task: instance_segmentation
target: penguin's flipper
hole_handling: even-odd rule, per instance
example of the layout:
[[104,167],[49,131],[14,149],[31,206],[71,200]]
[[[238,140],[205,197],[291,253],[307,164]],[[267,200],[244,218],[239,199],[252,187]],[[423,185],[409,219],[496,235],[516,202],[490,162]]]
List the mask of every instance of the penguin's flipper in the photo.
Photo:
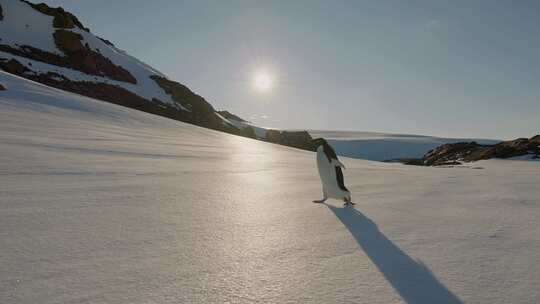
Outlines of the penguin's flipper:
[[337,167],[343,167],[341,168],[346,169],[345,165],[340,161],[337,159],[333,159],[332,162],[333,165]]

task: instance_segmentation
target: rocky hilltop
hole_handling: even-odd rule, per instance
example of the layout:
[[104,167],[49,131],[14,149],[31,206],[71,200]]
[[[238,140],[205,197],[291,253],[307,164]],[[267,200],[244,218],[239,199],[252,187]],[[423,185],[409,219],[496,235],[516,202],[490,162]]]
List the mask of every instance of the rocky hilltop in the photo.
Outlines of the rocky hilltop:
[[482,145],[475,142],[462,142],[442,145],[428,152],[420,159],[413,159],[402,161],[407,164],[431,166],[452,165],[458,165],[464,162],[470,162],[494,158],[499,158],[504,159],[516,157],[521,157],[533,159],[540,159],[540,134],[529,138],[520,138],[509,141],[503,141],[499,143],[491,145]]
[[54,8],[43,3],[35,4],[25,0],[0,0],[0,69],[10,73],[60,89],[177,120],[220,131],[309,150],[313,150],[308,132],[288,132],[258,128],[258,132],[254,132],[256,127],[243,120],[237,124],[239,117],[227,111],[217,112],[205,98],[193,92],[186,86],[168,78],[160,72],[116,47],[112,42],[94,35],[76,16],[60,7]]

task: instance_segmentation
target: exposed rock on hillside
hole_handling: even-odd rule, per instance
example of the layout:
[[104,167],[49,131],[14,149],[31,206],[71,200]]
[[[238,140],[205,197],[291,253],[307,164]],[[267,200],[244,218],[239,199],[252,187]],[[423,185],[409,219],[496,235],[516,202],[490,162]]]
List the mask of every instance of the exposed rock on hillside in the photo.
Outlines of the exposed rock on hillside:
[[532,158],[540,158],[540,134],[529,139],[524,138],[508,141],[504,141],[494,145],[481,145],[475,142],[464,142],[442,145],[430,151],[423,156],[422,161],[422,165],[433,166],[455,164],[459,164],[460,161],[467,162],[495,158],[508,158],[527,155],[531,155]]
[[112,63],[109,59],[83,45],[81,35],[67,30],[56,30],[53,35],[55,43],[59,49],[63,51],[67,56],[67,65],[73,68],[84,72],[91,75],[106,76],[112,79],[136,84],[137,80],[125,69]]
[[8,45],[0,44],[0,51],[58,66],[70,68],[81,71],[90,75],[103,76],[107,77],[111,79],[136,84],[137,80],[128,71],[121,67],[115,65],[107,58],[98,53],[88,49],[81,43],[79,34],[64,30],[58,30],[53,34],[56,45],[67,55],[62,56],[41,50],[35,47],[23,45],[18,48],[14,48]]
[[53,26],[57,28],[65,28],[70,29],[76,26],[83,30],[88,31],[77,18],[77,17],[72,14],[68,12],[64,11],[62,7],[54,8],[50,7],[44,3],[35,4],[25,0],[21,1],[28,3],[32,7],[38,11],[44,14],[54,17],[53,22]]
[[207,102],[204,98],[199,95],[194,93],[187,87],[177,82],[169,80],[163,77],[156,75],[149,77],[154,80],[160,87],[164,89],[166,93],[172,96],[173,100],[185,107],[189,110],[194,112],[198,114],[203,114],[210,112],[215,112],[211,104]]
[[25,71],[29,70],[23,65],[21,63],[14,59],[8,60],[1,60],[0,58],[0,68],[9,73],[17,75],[22,76]]
[[266,140],[270,142],[285,145],[294,147],[306,150],[314,151],[315,149],[312,142],[312,138],[307,131],[286,131],[272,130],[268,130],[266,136]]
[[[57,88],[128,107],[212,129],[257,139],[266,140],[266,129],[253,126],[234,114],[226,111],[219,113],[202,97],[180,83],[167,79],[164,75],[150,66],[116,47],[109,41],[96,36],[73,15],[61,8],[52,8],[43,3],[34,4],[25,0],[2,1],[0,12],[0,53],[0,68],[10,73]],[[298,134],[278,131],[272,142],[311,150],[309,134]]]
[[228,119],[237,120],[235,121],[243,122],[247,123],[248,121],[245,120],[236,115],[224,110],[225,111],[218,111],[219,114]]
[[197,122],[214,129],[223,129],[223,120],[216,115],[214,109],[211,104],[206,101],[203,97],[193,92],[185,86],[177,82],[169,80],[163,77],[156,75],[150,76],[166,93],[170,95],[175,102],[190,112],[192,122]]

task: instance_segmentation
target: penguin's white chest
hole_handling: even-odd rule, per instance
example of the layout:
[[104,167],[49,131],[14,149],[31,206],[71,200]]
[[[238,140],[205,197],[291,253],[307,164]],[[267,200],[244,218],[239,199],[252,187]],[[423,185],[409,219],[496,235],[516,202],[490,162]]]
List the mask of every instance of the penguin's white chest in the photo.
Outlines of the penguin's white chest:
[[323,146],[319,146],[317,150],[317,164],[320,177],[324,187],[324,185],[329,185],[332,181],[336,181],[336,176],[334,167],[328,159],[323,150]]
[[322,146],[317,147],[317,164],[320,177],[324,192],[329,197],[341,199],[349,195],[348,191],[345,191],[340,188],[337,180],[336,171],[336,167],[330,159],[330,162],[325,154]]

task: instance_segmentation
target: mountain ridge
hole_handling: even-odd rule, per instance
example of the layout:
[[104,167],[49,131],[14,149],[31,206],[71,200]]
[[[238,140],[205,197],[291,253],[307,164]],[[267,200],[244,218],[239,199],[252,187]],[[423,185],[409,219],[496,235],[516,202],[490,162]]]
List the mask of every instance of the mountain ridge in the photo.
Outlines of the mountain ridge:
[[60,7],[54,8],[44,3],[35,4],[26,0],[0,0],[0,68],[7,72],[60,89],[177,120],[228,133],[308,150],[313,150],[311,138],[307,132],[297,132],[291,142],[289,132],[277,130],[267,130],[257,133],[250,124],[238,124],[220,114],[207,100],[184,85],[168,78],[163,74],[117,47],[111,42],[95,35],[73,14]]

